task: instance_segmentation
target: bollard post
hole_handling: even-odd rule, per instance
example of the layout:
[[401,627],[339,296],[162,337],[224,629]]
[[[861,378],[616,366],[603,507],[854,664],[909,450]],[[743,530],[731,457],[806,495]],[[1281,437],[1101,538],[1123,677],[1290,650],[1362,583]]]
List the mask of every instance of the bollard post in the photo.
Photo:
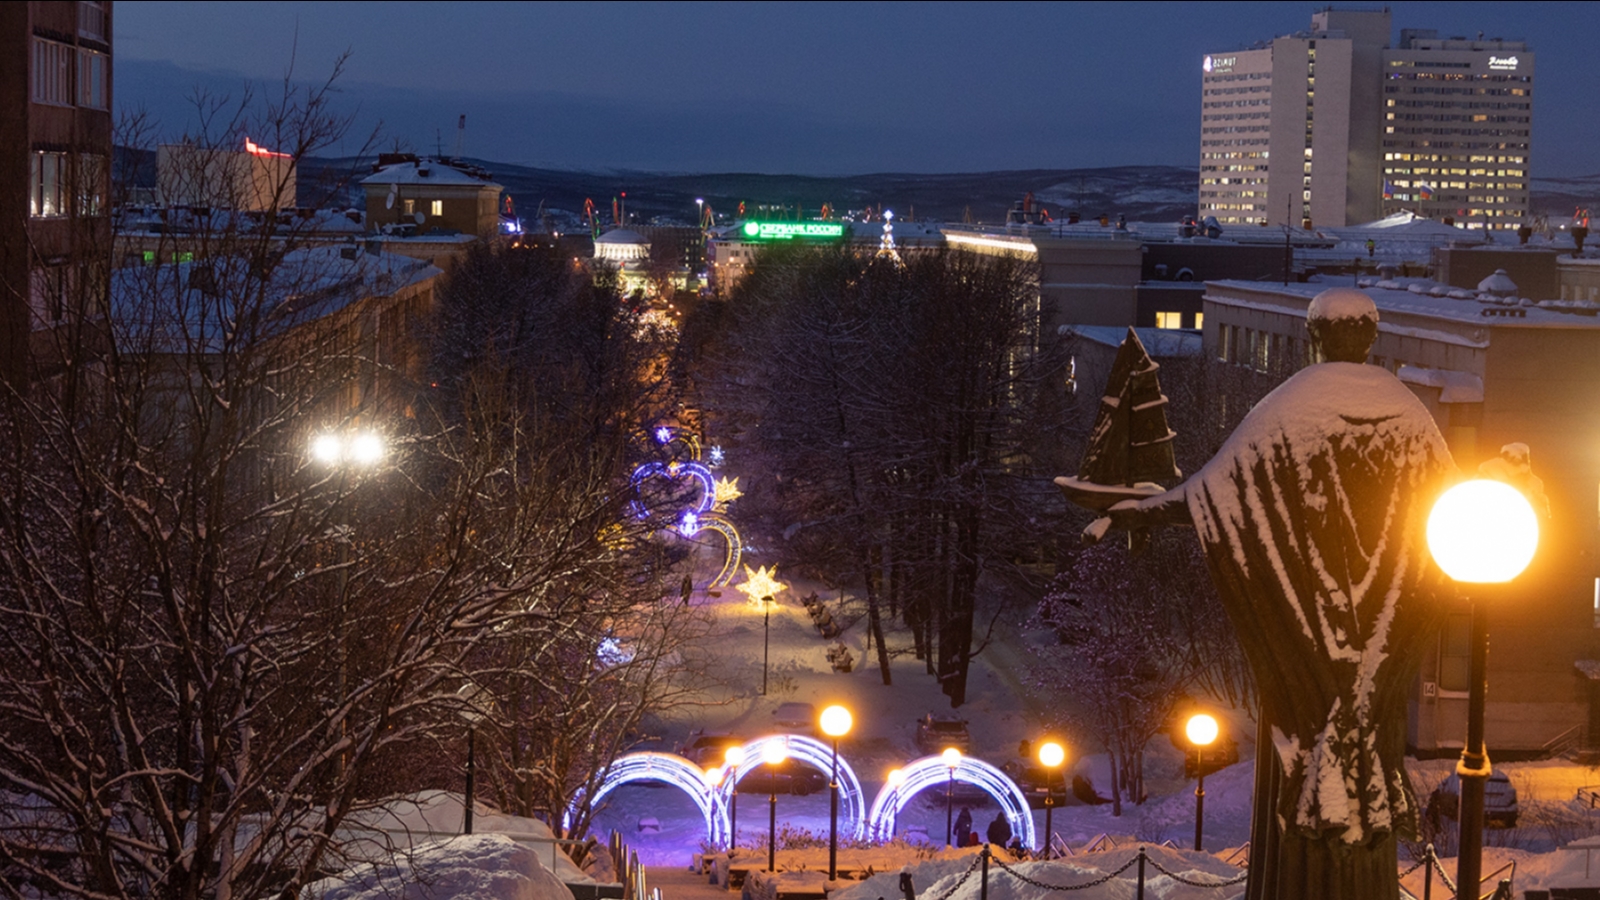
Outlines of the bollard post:
[[1435,856],[1432,844],[1427,844],[1425,851],[1425,859],[1424,863],[1425,879],[1423,890],[1422,900],[1431,900],[1431,888]]
[[1136,900],[1144,900],[1145,894],[1145,882],[1146,850],[1142,845],[1139,850],[1138,861]]
[[981,875],[980,900],[988,900],[988,883],[990,851],[990,845],[985,841],[980,853],[981,863]]

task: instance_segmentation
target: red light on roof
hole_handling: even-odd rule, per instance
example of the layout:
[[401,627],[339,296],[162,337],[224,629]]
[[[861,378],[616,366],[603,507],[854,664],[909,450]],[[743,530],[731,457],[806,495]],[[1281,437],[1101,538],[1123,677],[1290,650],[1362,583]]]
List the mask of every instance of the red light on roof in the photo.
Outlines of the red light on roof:
[[246,136],[244,139],[244,146],[246,151],[250,154],[263,157],[278,158],[289,158],[292,154],[271,151],[258,145]]

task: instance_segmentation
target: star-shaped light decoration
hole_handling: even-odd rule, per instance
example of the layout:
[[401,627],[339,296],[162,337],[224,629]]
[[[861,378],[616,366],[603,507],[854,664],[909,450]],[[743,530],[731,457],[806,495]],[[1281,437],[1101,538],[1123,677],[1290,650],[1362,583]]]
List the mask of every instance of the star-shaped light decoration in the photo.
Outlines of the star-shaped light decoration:
[[724,462],[725,456],[723,449],[720,445],[712,445],[708,450],[709,463],[713,467],[719,466]]
[[725,477],[714,481],[714,503],[717,507],[721,507],[743,496],[738,485],[739,480],[737,477],[730,479]]
[[748,565],[744,566],[747,581],[737,586],[738,590],[745,593],[751,605],[759,607],[765,598],[774,597],[780,592],[787,589],[787,585],[775,580],[775,565],[770,571],[765,565],[752,572]]
[[655,437],[658,443],[665,444],[669,443],[672,438],[672,433],[670,429],[664,426],[660,426],[655,431]]

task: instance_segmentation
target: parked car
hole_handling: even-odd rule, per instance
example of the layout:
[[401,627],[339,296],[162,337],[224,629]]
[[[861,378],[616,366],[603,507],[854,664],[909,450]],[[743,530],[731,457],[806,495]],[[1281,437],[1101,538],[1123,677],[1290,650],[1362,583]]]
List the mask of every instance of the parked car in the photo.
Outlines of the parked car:
[[1019,757],[1003,764],[1002,769],[1018,786],[1029,800],[1030,806],[1044,808],[1047,792],[1053,799],[1053,805],[1060,806],[1067,804],[1069,775],[1060,769],[1052,771],[1042,766],[1037,760]]
[[781,731],[815,737],[817,713],[814,704],[801,702],[786,702],[779,705],[773,713],[774,723]]
[[[1485,784],[1484,809],[1485,825],[1509,828],[1516,826],[1520,811],[1517,793],[1506,772],[1500,769],[1494,769]],[[1459,813],[1460,782],[1458,773],[1453,772],[1430,795],[1426,814],[1436,823],[1443,818],[1455,819]]]
[[702,730],[691,733],[689,740],[679,749],[678,753],[704,769],[724,764],[727,748],[745,743],[742,739],[730,733],[724,732],[707,732]]
[[921,752],[927,755],[937,755],[952,746],[964,754],[970,754],[972,743],[967,721],[956,717],[930,713],[918,721],[916,733],[916,745]]
[[804,796],[826,788],[828,781],[828,776],[808,764],[792,758],[775,766],[764,764],[752,768],[737,785],[739,792],[756,794],[787,793],[796,796]]

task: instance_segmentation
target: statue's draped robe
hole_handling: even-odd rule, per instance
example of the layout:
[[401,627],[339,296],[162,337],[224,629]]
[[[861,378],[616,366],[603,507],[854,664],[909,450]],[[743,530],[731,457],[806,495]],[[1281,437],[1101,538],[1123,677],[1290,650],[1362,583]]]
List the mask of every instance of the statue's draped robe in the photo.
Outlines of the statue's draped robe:
[[1413,834],[1417,811],[1404,771],[1406,697],[1422,646],[1438,625],[1440,577],[1424,545],[1427,513],[1455,467],[1431,415],[1400,381],[1381,367],[1327,362],[1307,367],[1260,401],[1213,459],[1182,487],[1218,589],[1257,677],[1262,713],[1248,898],[1252,900],[1396,897],[1396,834]]

